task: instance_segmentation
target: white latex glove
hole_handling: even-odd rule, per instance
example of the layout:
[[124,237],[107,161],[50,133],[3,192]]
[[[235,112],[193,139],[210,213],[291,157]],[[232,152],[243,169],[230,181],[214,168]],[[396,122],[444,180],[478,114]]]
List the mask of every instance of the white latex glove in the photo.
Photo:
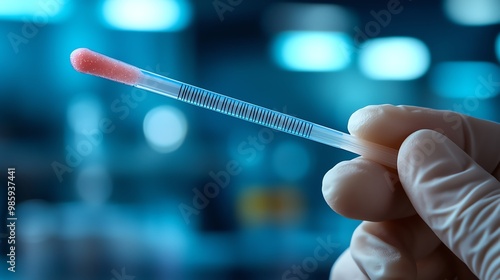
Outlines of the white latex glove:
[[351,134],[373,142],[399,149],[397,172],[360,157],[337,165],[325,175],[323,182],[323,194],[330,207],[340,214],[350,218],[365,220],[353,233],[350,249],[346,250],[333,266],[331,279],[450,279],[475,279],[500,280],[500,124],[477,119],[446,111],[439,111],[415,107],[382,105],[363,108],[352,115],[348,127]]

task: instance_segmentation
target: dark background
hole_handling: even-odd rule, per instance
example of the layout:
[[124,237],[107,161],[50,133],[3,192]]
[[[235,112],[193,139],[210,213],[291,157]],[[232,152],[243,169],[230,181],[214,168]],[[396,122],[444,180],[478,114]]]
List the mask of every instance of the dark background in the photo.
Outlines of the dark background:
[[[75,48],[86,47],[154,72],[346,132],[348,118],[356,110],[370,104],[405,104],[451,110],[495,121],[500,121],[499,104],[500,12],[499,1],[400,1],[398,11],[378,24],[374,15],[387,15],[388,5],[397,5],[397,1],[318,1],[316,5],[306,1],[180,1],[125,1],[111,9],[112,15],[129,24],[128,30],[113,27],[102,12],[112,1],[13,0],[0,2],[0,174],[7,185],[7,167],[16,167],[16,274],[7,271],[7,239],[2,238],[0,279],[116,279],[124,271],[138,279],[302,279],[285,272],[298,265],[309,279],[327,279],[331,264],[349,244],[351,233],[360,222],[340,217],[322,200],[321,183],[324,173],[340,161],[354,158],[353,154],[289,135],[264,129],[259,126],[126,86],[76,72],[69,63],[69,55]],[[279,46],[286,34],[297,36],[312,34],[345,40],[346,48],[304,40],[291,56],[303,69],[291,69],[276,57],[284,51]],[[386,56],[377,55],[376,73],[393,73],[381,78],[371,76],[364,71],[372,42],[380,45]],[[193,202],[196,192],[218,182],[214,177],[225,179],[212,198],[194,200],[203,205],[197,209]],[[394,50],[384,43],[409,39],[424,46],[424,53],[414,52],[411,44]],[[326,240],[336,244],[326,260],[314,259],[314,251]],[[154,23],[168,18],[161,30],[131,30],[152,18]],[[308,55],[325,56],[327,69],[320,69]],[[2,188],[0,213],[7,218],[6,188]],[[397,76],[417,65],[422,69],[412,77]],[[156,137],[164,143],[162,147],[151,145],[147,137]],[[328,54],[340,65],[328,68]],[[357,29],[372,33],[361,41]],[[401,69],[389,69],[394,58]],[[488,94],[478,94],[476,89],[482,85]],[[103,131],[100,122],[105,122],[112,131]],[[228,164],[237,171],[237,175],[228,174]],[[94,130],[94,143],[85,135]],[[135,4],[124,11],[115,7]],[[481,80],[497,81],[488,87]],[[6,237],[7,230],[2,226],[1,237]]]

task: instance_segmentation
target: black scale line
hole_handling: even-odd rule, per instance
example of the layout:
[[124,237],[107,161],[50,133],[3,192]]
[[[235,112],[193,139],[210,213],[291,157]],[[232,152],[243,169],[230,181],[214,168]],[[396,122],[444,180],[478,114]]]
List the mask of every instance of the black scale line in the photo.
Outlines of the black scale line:
[[253,122],[257,122],[258,114],[258,108],[254,107],[252,113],[251,118]]
[[196,103],[201,105],[202,92],[198,87],[196,90]]
[[178,99],[212,109],[217,109],[220,105],[220,110],[226,113],[242,118],[246,118],[251,121],[255,122],[294,134],[305,137],[310,137],[314,126],[307,122],[279,114],[275,112],[263,109],[249,104],[237,102],[229,98],[217,95],[214,94],[205,90],[182,84],[178,93]]
[[262,124],[264,120],[263,114],[264,116],[264,113],[262,109],[260,109],[259,116],[259,120]]
[[192,91],[191,98],[191,103],[196,104],[196,99],[197,95],[196,94],[196,90],[195,88],[191,88],[191,93]]
[[217,109],[214,106],[216,102],[214,101],[216,101],[216,97],[211,94],[209,96],[209,107],[212,109]]
[[269,121],[271,125],[272,124],[274,126],[276,126],[276,120],[279,115],[280,114],[274,113],[273,113]]
[[227,98],[224,98],[224,96],[221,104],[221,111],[225,112],[224,111],[225,103],[227,102]]
[[196,91],[195,97],[196,95],[196,101],[195,99],[196,104],[201,105],[201,93],[200,89],[196,88],[196,89],[195,93]]
[[282,116],[282,121],[281,123],[282,129],[286,131],[287,126],[286,128],[287,119],[286,116]]
[[184,84],[181,84],[181,86],[179,90],[178,97],[178,99],[182,100],[183,98],[182,99],[183,94]]
[[190,97],[191,99],[191,91],[190,87],[187,87],[185,100],[189,102],[191,102]]
[[226,106],[226,108],[225,109],[228,114],[229,114],[232,112],[230,111],[232,106],[232,101],[231,99],[227,99]]
[[242,103],[240,107],[240,111],[238,113],[240,117],[244,117],[244,116],[246,112],[245,107],[246,109],[246,104]]
[[256,108],[254,114],[254,121],[257,122],[258,122],[259,118],[259,114],[260,108]]
[[207,105],[210,109],[214,109],[213,106],[214,100],[215,98],[211,92],[207,92]]
[[264,118],[264,123],[267,125],[271,124],[269,122],[270,118],[272,115],[270,111],[266,111],[263,116]]
[[208,93],[207,91],[203,91],[203,95],[202,102],[206,108],[210,108],[211,98],[211,97]]
[[303,135],[306,135],[306,130],[308,125],[307,122],[304,122],[303,124],[302,131]]
[[298,133],[300,134],[300,130],[299,129],[300,125],[302,122],[297,120],[293,121],[295,122],[294,126],[294,130]]
[[280,115],[277,114],[274,114],[271,120],[271,124],[272,123],[274,127],[277,127],[275,123],[276,122],[276,118]]
[[181,97],[179,97],[183,100],[185,100],[186,92],[186,86],[182,85],[181,90]]
[[235,100],[232,100],[231,113],[235,116],[236,116],[237,106],[237,104],[233,101]]
[[222,108],[221,108],[223,112],[227,112],[226,105],[227,107],[227,103],[230,101],[226,98],[224,98],[224,100],[222,104]]
[[230,104],[229,107],[229,111],[233,116],[235,113],[235,104],[233,100],[230,100],[229,103]]
[[238,103],[236,109],[236,115],[240,117],[241,117],[241,115],[242,109],[244,104],[240,103]]
[[241,103],[238,103],[236,107],[236,115],[239,116],[240,116],[241,110],[243,106]]
[[285,122],[285,127],[287,130],[287,132],[291,132],[292,131],[291,126],[291,122],[292,120],[288,117],[286,117],[286,122],[285,120],[286,124]]
[[221,107],[222,102],[223,98],[221,96],[217,96],[217,103],[215,105],[217,108]]
[[221,97],[219,96],[218,95],[215,99],[216,101],[217,102],[213,105],[217,107],[215,108],[218,108],[221,101]]
[[224,112],[229,113],[228,109],[230,108],[230,100],[226,98],[224,105]]
[[298,133],[296,131],[297,120],[293,119],[292,118],[291,127],[291,128],[294,133]]
[[283,126],[283,116],[281,115],[279,115],[276,121],[276,123],[277,127],[282,128]]
[[304,130],[304,124],[306,123],[302,122],[301,121],[299,128],[301,134],[304,134],[303,128]]
[[207,107],[207,95],[206,91],[202,90],[201,93],[201,101],[200,101],[203,106],[206,107]]
[[256,114],[256,121],[260,123],[261,121],[261,110],[262,109],[258,108]]
[[275,112],[271,112],[271,114],[269,116],[268,120],[267,120],[269,124],[272,124],[272,121],[274,117],[276,114]]
[[250,118],[252,121],[255,121],[255,116],[257,109],[258,108],[252,107],[251,111]]
[[236,116],[239,116],[240,107],[242,106],[240,102],[235,102],[234,113]]
[[195,93],[193,88],[190,89],[189,101],[192,103],[194,103],[195,97]]
[[255,109],[256,108],[252,107],[250,109],[248,118],[253,121],[253,116]]
[[184,90],[183,100],[184,99],[186,101],[188,101],[189,90],[190,89],[186,86]]
[[266,115],[266,119],[265,120],[266,124],[270,126],[272,125],[271,121],[274,114],[274,112],[268,111]]
[[242,117],[247,118],[247,117],[249,110],[249,106],[250,105],[246,104],[244,106],[244,115],[243,113]]
[[197,97],[196,90],[195,88],[191,88],[191,90],[192,94],[190,98],[191,98],[191,102],[194,104],[196,104],[196,99]]
[[245,117],[246,118],[249,108],[249,105],[248,104],[244,104],[242,111],[242,117]]
[[307,133],[306,136],[309,137],[313,128],[313,125],[309,125],[309,128]]
[[263,123],[266,125],[268,125],[268,113],[269,113],[268,111],[264,111],[263,114]]
[[266,122],[269,126],[270,122],[270,121],[273,115],[274,115],[273,112],[268,112],[266,119]]
[[185,86],[184,91],[184,99],[187,100],[190,92],[190,90],[189,86]]
[[202,106],[206,107],[207,103],[206,105],[207,97],[206,93],[203,89],[202,91],[202,93],[201,102]]
[[302,121],[298,121],[297,124],[297,130],[300,134],[301,136],[302,134],[302,129],[301,131],[303,121],[302,123]]
[[303,123],[304,122],[300,121],[297,126],[297,132],[298,130],[301,136],[303,134],[302,129]]
[[248,104],[243,104],[241,111],[241,117],[246,117],[246,116],[248,109]]
[[286,130],[286,131],[290,131],[290,118],[283,116],[284,119],[283,119],[285,123],[284,126]]
[[228,107],[227,112],[231,115],[235,114],[234,113],[233,109],[234,105],[233,100],[229,100],[228,103]]

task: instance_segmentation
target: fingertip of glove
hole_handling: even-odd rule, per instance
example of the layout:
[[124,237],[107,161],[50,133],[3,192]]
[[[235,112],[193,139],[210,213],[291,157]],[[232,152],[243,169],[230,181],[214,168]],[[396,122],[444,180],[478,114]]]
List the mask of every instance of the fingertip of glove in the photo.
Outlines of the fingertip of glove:
[[391,108],[396,108],[392,105],[387,104],[383,105],[370,105],[362,108],[354,112],[349,119],[348,124],[348,130],[350,134],[358,136],[363,135],[366,131],[373,123],[378,121],[386,116],[386,112]]
[[436,158],[440,158],[441,154],[437,152],[438,146],[450,140],[447,137],[440,133],[430,129],[421,129],[409,135],[403,142],[400,147],[398,154],[398,170],[404,169],[410,166],[416,167],[425,163],[428,164]]

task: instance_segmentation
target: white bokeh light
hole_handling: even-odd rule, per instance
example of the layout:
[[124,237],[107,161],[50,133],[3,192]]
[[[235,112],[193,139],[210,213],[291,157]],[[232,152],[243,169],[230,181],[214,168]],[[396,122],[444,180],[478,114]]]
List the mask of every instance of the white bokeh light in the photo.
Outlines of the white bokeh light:
[[329,71],[338,71],[347,67],[351,61],[349,55],[351,46],[349,37],[346,33],[336,32],[304,31],[288,31],[277,34],[273,43],[273,57],[276,63],[281,67],[287,70],[294,71],[316,72]]
[[360,53],[359,62],[361,71],[369,78],[377,80],[410,80],[418,78],[426,73],[430,65],[430,53],[426,45],[421,41],[415,38],[407,37],[390,37],[370,40],[363,44]]
[[159,152],[166,153],[174,151],[181,146],[185,138],[187,131],[187,122],[183,113],[179,110],[170,106],[161,106],[151,110],[146,116],[144,120],[143,127],[145,136],[148,142],[153,149]]
[[102,9],[103,17],[105,21],[110,27],[118,29],[140,31],[177,31],[183,29],[190,23],[191,11],[189,4],[184,0],[106,0],[103,4]]
[[79,134],[98,128],[99,120],[101,116],[101,105],[98,99],[94,95],[90,94],[86,94],[75,98],[72,101],[69,105],[67,111],[67,121],[69,126],[73,131],[74,133]]

